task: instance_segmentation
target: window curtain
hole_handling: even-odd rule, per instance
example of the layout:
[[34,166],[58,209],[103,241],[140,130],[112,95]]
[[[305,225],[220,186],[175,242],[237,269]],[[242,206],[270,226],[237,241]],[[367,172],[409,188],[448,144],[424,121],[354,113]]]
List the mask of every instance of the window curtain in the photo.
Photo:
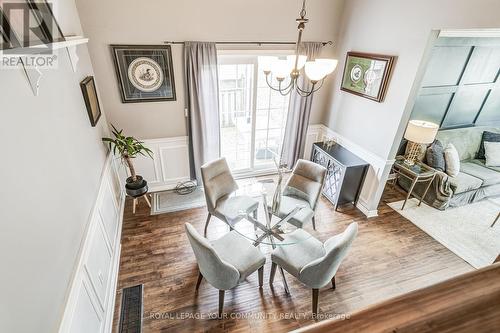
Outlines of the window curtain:
[[[303,157],[312,103],[314,94],[308,97],[302,97],[294,90],[291,96],[286,124],[281,158],[282,163],[286,164],[288,168],[292,169],[297,160]],[[303,42],[300,46],[299,53],[303,55],[307,55],[309,61],[315,60],[320,53],[323,46],[321,42]],[[312,86],[307,77],[302,69],[301,76],[298,80],[299,86],[305,90],[310,90]]]
[[201,185],[201,173],[200,169],[203,164],[220,157],[220,142],[218,84],[217,52],[215,43],[209,42],[185,42],[184,47],[185,76],[186,80],[187,103],[189,122],[190,159],[191,171],[191,178],[197,180]]

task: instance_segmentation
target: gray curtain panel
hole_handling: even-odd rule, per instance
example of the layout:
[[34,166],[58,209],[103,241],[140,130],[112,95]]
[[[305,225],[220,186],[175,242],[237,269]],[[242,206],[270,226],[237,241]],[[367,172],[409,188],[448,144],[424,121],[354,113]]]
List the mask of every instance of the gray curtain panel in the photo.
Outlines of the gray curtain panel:
[[[302,157],[304,153],[305,145],[313,98],[314,94],[308,97],[302,97],[294,91],[291,96],[287,120],[284,137],[281,160],[291,169],[295,165],[296,161]],[[320,53],[322,48],[322,42],[303,42],[300,47],[300,54],[307,55],[309,61],[315,60]],[[311,89],[311,85],[303,70],[298,81],[299,86],[305,90]]]
[[186,80],[187,104],[189,116],[189,128],[191,177],[196,179],[201,185],[201,176],[200,169],[202,164],[220,157],[220,144],[218,86],[217,55],[216,44],[211,42],[185,42],[184,49],[185,73]]

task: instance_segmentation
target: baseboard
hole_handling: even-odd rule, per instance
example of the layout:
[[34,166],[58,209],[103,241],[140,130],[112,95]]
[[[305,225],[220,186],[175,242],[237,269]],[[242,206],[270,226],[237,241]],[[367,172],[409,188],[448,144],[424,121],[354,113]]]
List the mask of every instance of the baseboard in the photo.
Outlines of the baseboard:
[[379,216],[378,215],[378,210],[369,210],[368,208],[358,201],[358,202],[356,205],[356,206],[367,218],[371,218]]

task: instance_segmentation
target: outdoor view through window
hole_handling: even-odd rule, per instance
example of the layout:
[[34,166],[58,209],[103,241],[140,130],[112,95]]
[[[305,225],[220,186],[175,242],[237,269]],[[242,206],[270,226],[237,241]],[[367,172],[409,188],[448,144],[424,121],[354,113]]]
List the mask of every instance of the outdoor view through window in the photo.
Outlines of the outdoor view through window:
[[265,75],[259,67],[259,55],[219,55],[219,91],[221,139],[221,156],[225,156],[233,172],[252,172],[274,168],[274,157],[280,158],[290,96],[283,96],[278,92],[271,89],[266,83]]

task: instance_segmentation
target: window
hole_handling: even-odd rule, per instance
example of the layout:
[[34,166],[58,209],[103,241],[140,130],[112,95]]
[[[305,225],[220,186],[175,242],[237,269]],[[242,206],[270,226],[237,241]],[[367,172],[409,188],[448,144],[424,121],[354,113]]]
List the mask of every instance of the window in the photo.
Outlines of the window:
[[278,92],[274,91],[267,85],[265,76],[259,68],[259,55],[219,55],[219,103],[221,138],[221,155],[225,156],[232,171],[238,173],[249,173],[273,169],[275,156],[280,157],[287,116],[290,96],[283,96]]

